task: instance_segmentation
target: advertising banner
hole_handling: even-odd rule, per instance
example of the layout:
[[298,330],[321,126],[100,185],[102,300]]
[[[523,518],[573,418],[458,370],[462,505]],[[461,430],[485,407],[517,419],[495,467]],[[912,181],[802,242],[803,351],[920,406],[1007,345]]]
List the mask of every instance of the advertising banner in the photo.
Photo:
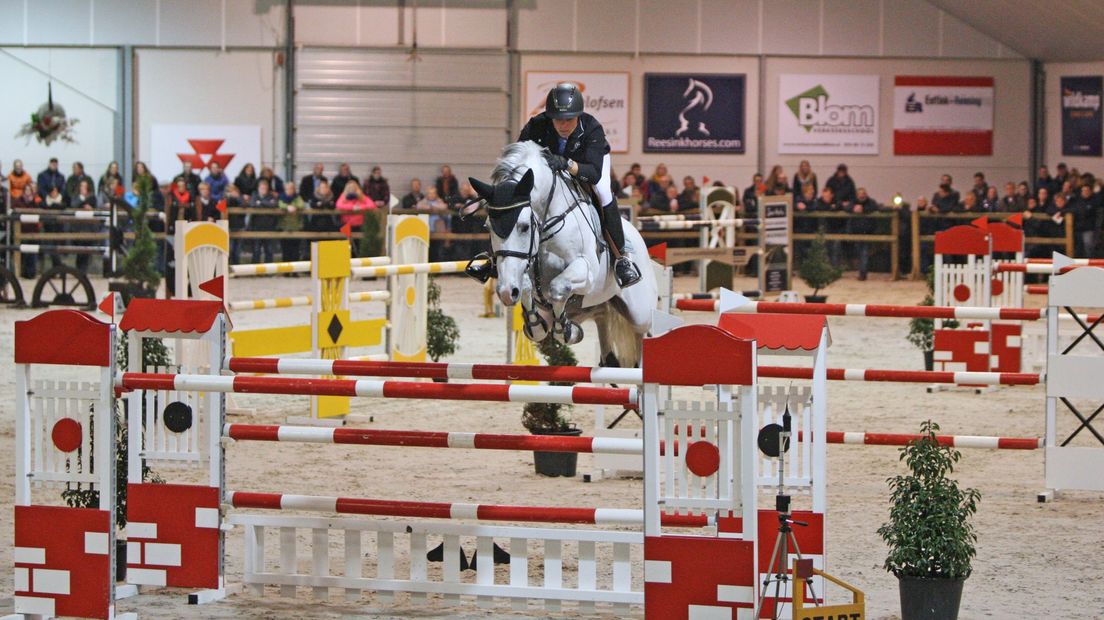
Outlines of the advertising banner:
[[1104,79],[1100,76],[1087,76],[1083,77],[1061,77],[1061,94],[1062,155],[1071,156],[1083,156],[1100,157],[1102,153],[1102,131],[1101,98],[1104,91]]
[[779,76],[778,149],[779,154],[877,154],[879,150],[879,77],[875,75],[808,75],[784,74]]
[[259,173],[261,166],[261,127],[253,125],[184,125],[154,124],[151,128],[151,152],[149,162],[150,169],[160,182],[166,183],[182,171],[182,162],[191,160],[193,170],[202,177],[208,173],[207,167],[213,162],[219,163],[230,178],[234,178],[246,163],[253,163]]
[[522,122],[544,111],[548,92],[560,82],[574,82],[584,95],[584,111],[595,117],[602,125],[613,153],[627,153],[629,146],[629,99],[630,77],[628,72],[535,71],[528,71],[525,80],[525,115]]
[[896,76],[894,92],[894,155],[909,155],[987,156],[993,153],[994,78],[988,77],[939,76]]
[[746,76],[742,74],[645,74],[644,95],[645,99],[643,152],[719,153],[740,154],[745,152],[745,92]]

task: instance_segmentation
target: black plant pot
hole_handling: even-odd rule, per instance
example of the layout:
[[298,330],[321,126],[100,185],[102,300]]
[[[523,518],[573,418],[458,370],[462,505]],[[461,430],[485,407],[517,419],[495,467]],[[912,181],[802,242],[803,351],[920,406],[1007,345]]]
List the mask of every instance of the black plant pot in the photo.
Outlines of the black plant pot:
[[[534,451],[534,462],[536,474],[552,477],[572,477],[576,476],[578,453],[572,452],[552,452]],[[555,431],[531,432],[535,435],[548,436],[581,436],[582,429],[575,428],[565,431]]]
[[957,620],[965,578],[951,579],[910,577],[899,576],[899,582],[902,616],[902,620]]
[[805,299],[806,303],[826,303],[828,297],[824,295],[805,295]]
[[126,581],[127,565],[127,540],[116,538],[115,561],[116,566],[115,575],[116,581],[121,583]]
[[923,351],[924,359],[924,369],[927,371],[932,371],[934,368],[934,351]]

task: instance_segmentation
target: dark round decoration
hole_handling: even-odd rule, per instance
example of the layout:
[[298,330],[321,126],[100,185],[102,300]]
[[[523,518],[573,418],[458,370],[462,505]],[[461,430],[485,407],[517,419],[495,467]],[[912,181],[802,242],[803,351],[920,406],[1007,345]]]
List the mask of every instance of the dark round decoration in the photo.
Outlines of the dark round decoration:
[[[776,423],[772,423],[764,426],[760,431],[757,438],[757,442],[759,450],[769,457],[776,458],[780,455],[779,448],[779,436],[783,430],[782,426]],[[789,439],[787,439],[783,448],[784,450],[788,450],[789,446]]]
[[193,416],[191,407],[184,403],[177,401],[168,404],[163,411],[162,416],[165,427],[169,430],[175,433],[182,433],[190,429],[193,424]]

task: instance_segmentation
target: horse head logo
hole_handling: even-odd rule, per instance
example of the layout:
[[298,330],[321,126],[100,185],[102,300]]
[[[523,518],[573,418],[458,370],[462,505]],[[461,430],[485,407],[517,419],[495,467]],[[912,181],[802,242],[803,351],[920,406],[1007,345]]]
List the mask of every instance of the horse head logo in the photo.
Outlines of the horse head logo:
[[[676,137],[682,136],[689,131],[694,131],[701,135],[706,137],[710,136],[710,132],[705,122],[700,119],[701,114],[709,109],[713,102],[713,93],[711,88],[702,81],[690,78],[683,97],[687,102],[686,106],[681,110],[678,116],[680,127],[675,133]],[[691,122],[687,115],[700,117],[692,129]]]

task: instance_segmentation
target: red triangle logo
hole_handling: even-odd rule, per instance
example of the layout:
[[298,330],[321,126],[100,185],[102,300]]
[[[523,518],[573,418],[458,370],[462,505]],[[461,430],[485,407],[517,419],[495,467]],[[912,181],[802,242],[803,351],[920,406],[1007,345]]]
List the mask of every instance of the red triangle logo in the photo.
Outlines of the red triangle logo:
[[210,294],[216,297],[220,300],[224,300],[224,276],[219,276],[198,285],[199,290]]
[[221,213],[224,218],[227,213],[227,204],[225,199],[219,201],[216,205],[216,209]]
[[652,246],[648,248],[648,255],[660,262],[665,264],[666,260],[667,243],[663,242]]
[[347,222],[340,228],[340,231],[347,239],[351,239],[352,231],[351,224]]
[[972,225],[984,231],[988,231],[988,216],[983,216],[971,221]]
[[1018,213],[1006,219],[1006,221],[1014,224],[1018,226],[1022,227],[1023,223],[1023,213]]
[[98,305],[98,309],[103,313],[111,317],[112,321],[114,320],[115,306],[115,293],[110,291]]

